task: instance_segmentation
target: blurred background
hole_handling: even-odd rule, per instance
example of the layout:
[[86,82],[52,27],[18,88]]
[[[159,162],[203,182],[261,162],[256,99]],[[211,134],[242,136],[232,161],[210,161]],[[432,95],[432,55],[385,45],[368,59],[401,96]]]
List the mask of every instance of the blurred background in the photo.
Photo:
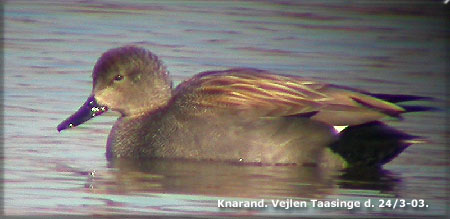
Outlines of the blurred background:
[[[21,1],[10,0],[3,4],[4,37],[4,116],[4,213],[8,215],[35,215],[70,214],[99,215],[103,214],[236,215],[368,215],[406,216],[411,215],[444,215],[448,206],[448,134],[446,130],[448,62],[450,32],[447,21],[449,6],[442,1],[179,1],[104,1],[100,0],[56,1],[47,0]],[[433,102],[420,102],[415,104],[436,107],[439,111],[405,114],[402,121],[384,121],[389,125],[409,134],[425,137],[425,143],[412,145],[381,170],[367,170],[356,174],[337,171],[324,171],[309,167],[291,167],[243,166],[219,163],[153,161],[148,163],[108,163],[104,155],[107,135],[117,117],[116,113],[108,113],[72,130],[61,133],[56,132],[56,126],[80,107],[92,90],[91,71],[98,57],[108,49],[130,44],[145,47],[159,56],[167,66],[176,84],[201,71],[226,69],[232,67],[252,67],[284,74],[298,75],[330,83],[348,86],[376,93],[405,94],[432,97]],[[429,208],[383,209],[376,208],[353,211],[342,209],[300,209],[289,211],[277,209],[218,209],[217,202],[218,198],[230,200],[280,199],[289,197],[300,200],[321,199],[362,200],[384,198],[424,199]]]

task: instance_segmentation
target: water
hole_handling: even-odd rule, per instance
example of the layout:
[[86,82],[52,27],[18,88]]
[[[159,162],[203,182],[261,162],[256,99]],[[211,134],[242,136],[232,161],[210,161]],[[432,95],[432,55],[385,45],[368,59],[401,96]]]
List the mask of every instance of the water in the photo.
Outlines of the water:
[[[395,216],[416,215],[444,215],[448,206],[448,161],[445,99],[449,32],[445,22],[445,6],[442,2],[392,1],[382,3],[333,1],[315,1],[299,3],[292,1],[257,2],[249,1],[154,1],[64,1],[39,0],[35,1],[8,1],[4,6],[4,143],[4,212],[8,215],[42,215],[65,214],[100,215],[106,214],[241,215],[381,215]],[[408,133],[425,137],[426,143],[412,145],[379,173],[361,174],[320,171],[312,167],[280,166],[244,166],[220,163],[177,161],[150,161],[146,163],[132,163],[124,161],[109,165],[104,156],[107,135],[118,114],[108,113],[72,130],[61,133],[56,132],[56,125],[75,111],[89,95],[91,87],[91,71],[98,57],[108,49],[127,44],[142,46],[159,55],[168,67],[176,84],[200,71],[233,67],[253,67],[288,74],[294,74],[378,93],[408,94],[432,97],[436,100],[428,105],[441,108],[441,111],[406,114],[404,121],[388,121],[388,124]],[[217,208],[218,200],[282,200],[288,198],[308,202],[312,199],[356,201],[399,199],[424,199],[429,208],[365,208],[353,209],[308,207],[286,210],[282,208]]]

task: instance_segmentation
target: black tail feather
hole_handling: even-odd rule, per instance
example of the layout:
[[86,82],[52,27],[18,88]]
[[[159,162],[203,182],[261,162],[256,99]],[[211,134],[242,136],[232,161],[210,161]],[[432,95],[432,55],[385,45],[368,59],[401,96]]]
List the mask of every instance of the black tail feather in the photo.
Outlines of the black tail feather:
[[410,135],[390,127],[379,121],[371,122],[360,125],[348,127],[341,132],[338,140],[330,146],[331,150],[338,154],[348,162],[349,167],[379,167],[390,161],[397,156],[411,144],[409,140],[417,139],[419,137],[417,136]]
[[406,110],[406,112],[416,112],[433,111],[439,111],[439,109],[434,107],[422,106],[416,106],[402,105],[398,105],[400,106]]
[[393,103],[404,102],[409,101],[428,100],[433,100],[433,98],[420,96],[410,95],[404,95],[386,94],[370,94],[370,96],[377,98]]

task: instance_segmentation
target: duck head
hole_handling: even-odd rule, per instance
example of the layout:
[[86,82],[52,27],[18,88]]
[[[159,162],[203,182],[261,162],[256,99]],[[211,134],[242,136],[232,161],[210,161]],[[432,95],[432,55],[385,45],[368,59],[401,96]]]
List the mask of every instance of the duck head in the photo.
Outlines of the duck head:
[[160,108],[166,105],[170,99],[171,95],[171,82],[166,68],[156,56],[147,50],[132,46],[127,46],[109,50],[100,57],[95,65],[92,76],[93,80],[93,87],[91,95],[78,111],[58,125],[57,130],[61,131],[65,129],[77,126],[94,117],[100,115],[109,109],[121,113],[121,117],[134,116],[138,116],[143,114]]

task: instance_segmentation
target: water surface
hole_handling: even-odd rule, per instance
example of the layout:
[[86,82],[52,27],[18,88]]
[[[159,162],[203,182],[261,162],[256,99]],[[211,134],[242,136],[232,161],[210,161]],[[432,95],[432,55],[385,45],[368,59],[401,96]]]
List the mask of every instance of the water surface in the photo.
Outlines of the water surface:
[[[9,215],[42,215],[65,214],[100,215],[106,214],[257,215],[417,215],[444,215],[448,206],[448,161],[445,99],[449,33],[445,19],[445,5],[439,2],[417,1],[388,1],[383,3],[332,1],[165,1],[63,1],[38,0],[34,1],[8,1],[4,7],[5,32],[4,37],[4,131],[5,141],[4,189],[5,213]],[[91,71],[98,57],[109,48],[132,44],[148,48],[163,59],[177,84],[200,71],[233,67],[252,67],[287,74],[298,75],[378,93],[408,94],[432,97],[436,100],[427,105],[443,109],[439,111],[406,114],[403,121],[387,120],[388,124],[410,134],[427,138],[425,143],[412,145],[381,171],[368,174],[317,170],[313,167],[281,166],[253,166],[205,162],[171,161],[153,161],[137,164],[124,161],[113,164],[108,163],[104,155],[107,135],[118,114],[108,113],[72,130],[58,133],[55,126],[79,107],[89,95],[91,88]],[[335,200],[424,199],[429,208],[384,209],[376,208],[352,210],[333,208],[322,209],[312,208],[288,210],[271,208],[256,209],[242,208],[222,209],[217,207],[217,200],[258,200],[262,198],[266,200],[292,198],[296,200],[325,199]]]

